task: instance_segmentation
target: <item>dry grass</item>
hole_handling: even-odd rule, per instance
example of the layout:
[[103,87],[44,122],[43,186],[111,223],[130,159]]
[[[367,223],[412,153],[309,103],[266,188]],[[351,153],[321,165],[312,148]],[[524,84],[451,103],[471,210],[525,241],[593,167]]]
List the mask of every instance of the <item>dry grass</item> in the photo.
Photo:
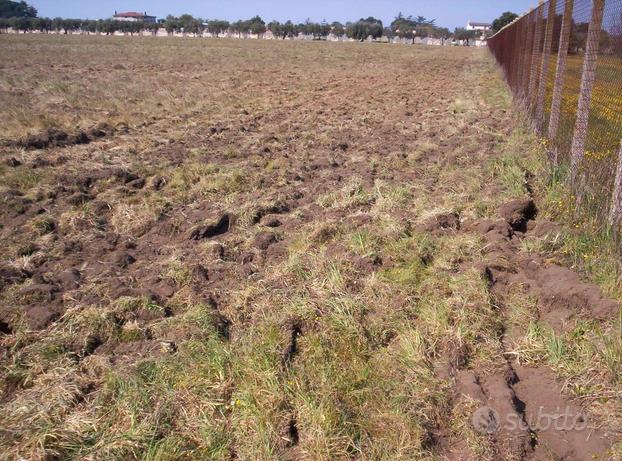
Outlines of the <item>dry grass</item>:
[[[463,439],[479,459],[494,459],[490,441],[474,432],[468,423],[475,402],[453,400],[453,382],[441,369],[455,359],[485,375],[505,362],[499,333],[507,319],[499,312],[477,267],[483,258],[484,242],[469,232],[426,233],[419,226],[438,212],[459,212],[462,218],[495,217],[498,204],[520,192],[525,165],[507,154],[518,146],[534,149],[538,142],[524,137],[509,109],[509,98],[485,53],[471,49],[290,42],[93,37],[46,37],[0,36],[0,98],[3,135],[12,140],[52,125],[65,129],[105,121],[130,127],[92,144],[33,151],[2,147],[2,158],[14,157],[25,163],[18,167],[2,166],[2,262],[39,274],[3,288],[1,318],[13,331],[1,337],[0,445],[8,459],[326,459],[441,459],[447,446]],[[605,382],[616,372],[619,347],[614,339],[601,353],[597,378]],[[191,229],[216,222],[227,212],[236,216],[220,234],[203,241],[190,240]],[[20,290],[36,283],[59,286],[50,302],[25,300]],[[547,338],[529,331],[523,337],[534,344],[530,360],[548,360]],[[58,307],[59,315],[38,329],[30,324],[34,307]],[[530,307],[508,302],[519,327]],[[82,275],[76,284],[54,278],[72,267]],[[119,169],[146,180],[144,187],[136,186]],[[77,192],[89,195],[85,203],[70,202]],[[47,166],[31,168],[38,157],[50,160]],[[33,241],[38,248],[20,251]]]

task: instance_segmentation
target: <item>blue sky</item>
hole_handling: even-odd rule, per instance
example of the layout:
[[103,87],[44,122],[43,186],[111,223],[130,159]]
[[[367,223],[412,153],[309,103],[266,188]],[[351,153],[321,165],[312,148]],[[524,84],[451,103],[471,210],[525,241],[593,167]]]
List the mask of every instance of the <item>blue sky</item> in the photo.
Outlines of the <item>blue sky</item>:
[[97,19],[110,17],[116,11],[146,11],[150,14],[163,17],[169,14],[177,15],[187,13],[204,18],[217,18],[231,20],[246,19],[258,13],[267,22],[274,19],[282,21],[289,19],[300,23],[307,18],[316,21],[326,20],[331,21],[337,20],[343,22],[369,16],[378,17],[388,24],[400,10],[406,15],[419,15],[437,19],[437,24],[452,29],[458,26],[464,26],[467,20],[490,22],[504,11],[509,10],[521,14],[537,4],[537,0],[312,0],[306,1],[284,0],[106,0],[26,0],[38,9],[41,16]]

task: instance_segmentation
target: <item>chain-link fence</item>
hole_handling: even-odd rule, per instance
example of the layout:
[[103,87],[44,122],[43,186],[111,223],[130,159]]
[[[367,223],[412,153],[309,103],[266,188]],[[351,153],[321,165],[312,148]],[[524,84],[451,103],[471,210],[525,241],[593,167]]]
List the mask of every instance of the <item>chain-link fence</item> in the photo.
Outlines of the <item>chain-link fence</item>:
[[555,166],[568,169],[568,178],[577,196],[577,203],[609,218],[609,224],[618,227],[622,222],[622,30],[622,0],[549,0],[507,26],[489,39],[488,46],[503,70],[516,102],[532,119],[534,128],[542,137],[549,140],[551,160]]

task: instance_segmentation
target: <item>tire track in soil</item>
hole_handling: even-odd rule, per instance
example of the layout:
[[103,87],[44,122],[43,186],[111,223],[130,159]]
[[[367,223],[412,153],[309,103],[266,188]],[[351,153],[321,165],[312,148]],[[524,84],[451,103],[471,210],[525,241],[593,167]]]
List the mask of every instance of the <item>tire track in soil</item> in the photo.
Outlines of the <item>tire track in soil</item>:
[[[618,308],[618,302],[604,298],[598,286],[581,281],[578,274],[564,267],[545,263],[539,255],[520,255],[519,240],[529,232],[541,237],[560,230],[555,224],[545,220],[536,220],[537,209],[532,198],[511,201],[501,206],[499,212],[502,219],[495,222],[487,220],[463,223],[464,230],[481,234],[486,242],[486,260],[479,269],[487,280],[490,295],[501,316],[502,324],[499,333],[499,340],[504,358],[499,371],[483,378],[477,370],[468,370],[450,366],[449,375],[455,382],[457,399],[466,396],[481,405],[472,420],[479,432],[488,433],[493,449],[493,459],[541,461],[552,459],[584,461],[606,458],[613,441],[605,431],[592,426],[585,410],[564,395],[552,371],[545,366],[531,367],[513,363],[507,340],[518,334],[508,326],[507,309],[503,301],[511,288],[519,284],[527,295],[533,295],[538,299],[539,319],[545,321],[558,333],[571,329],[578,315],[583,313],[600,320],[612,316]],[[464,441],[460,441],[444,451],[445,460],[477,460]],[[578,429],[567,429],[568,414]],[[521,422],[518,426],[506,425],[506,421]],[[550,415],[550,419],[538,419],[542,415]]]

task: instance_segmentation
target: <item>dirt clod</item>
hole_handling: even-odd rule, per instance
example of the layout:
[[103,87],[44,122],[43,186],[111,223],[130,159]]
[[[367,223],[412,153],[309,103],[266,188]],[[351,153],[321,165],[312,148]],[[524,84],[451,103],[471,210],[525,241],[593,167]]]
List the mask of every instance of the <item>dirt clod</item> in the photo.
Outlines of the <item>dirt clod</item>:
[[194,265],[191,272],[194,280],[198,282],[207,282],[209,279],[209,272],[207,268],[201,264],[198,264]]
[[533,200],[528,198],[529,199],[519,199],[513,200],[502,205],[499,209],[499,214],[515,231],[526,232],[527,230],[527,225],[528,221],[535,219],[537,212],[536,206]]
[[515,386],[517,397],[529,403],[525,406],[526,421],[531,424],[538,437],[538,443],[534,455],[534,459],[546,459],[548,453],[555,452],[555,459],[586,461],[597,459],[607,459],[607,453],[612,441],[604,431],[596,426],[592,416],[588,414],[579,406],[565,397],[560,384],[556,382],[551,371],[545,368],[532,368],[524,366],[516,368],[521,380]]
[[12,168],[18,167],[22,165],[22,162],[18,160],[14,157],[9,157],[11,158],[6,159],[5,164],[10,167],[14,167]]
[[67,202],[70,204],[74,206],[79,206],[93,199],[93,197],[89,194],[84,193],[80,192],[76,192],[67,198]]
[[460,230],[460,219],[458,214],[454,212],[450,213],[441,213],[433,216],[426,220],[422,226],[422,230],[428,232],[455,230]]
[[128,267],[136,261],[135,257],[128,253],[122,253],[118,255],[116,259],[116,263],[119,267],[123,268],[127,268]]
[[194,240],[199,240],[207,238],[211,238],[225,233],[229,231],[233,220],[231,214],[226,213],[222,215],[215,221],[208,224],[196,227],[190,232],[189,239]]
[[49,128],[38,133],[29,135],[14,143],[14,145],[28,149],[42,149],[59,146],[61,147],[79,144],[87,144],[90,140],[87,134],[81,130],[77,130],[73,132],[68,132],[55,128]]
[[69,290],[78,288],[80,284],[81,280],[81,274],[79,270],[74,268],[70,268],[60,273],[55,277],[55,281],[59,284],[64,288]]
[[123,169],[116,169],[113,174],[116,178],[127,184],[135,180],[139,179],[138,175],[130,171]]
[[267,215],[260,219],[260,224],[267,227],[278,227],[282,224],[279,218],[273,215]]
[[49,326],[52,323],[60,318],[63,310],[57,306],[42,304],[36,304],[26,310],[26,319],[28,326],[31,330],[37,331],[42,330]]
[[29,274],[22,270],[6,265],[0,265],[0,289],[8,285],[13,284],[19,283],[23,282],[27,277],[28,279]]
[[96,139],[104,137],[113,133],[115,129],[111,125],[106,122],[101,122],[87,129],[86,132],[87,136],[91,139]]
[[278,242],[275,234],[271,232],[266,231],[264,232],[260,232],[254,237],[253,242],[254,247],[260,250],[266,250],[272,244]]
[[321,244],[328,242],[337,232],[336,226],[329,224],[323,224],[313,231],[309,237],[309,240],[314,243]]
[[165,185],[167,181],[166,178],[159,176],[155,176],[157,177],[152,178],[150,185],[151,188],[157,191],[161,190]]
[[44,299],[49,300],[53,298],[55,293],[58,292],[58,288],[55,285],[46,283],[36,283],[20,289],[20,294],[23,296],[35,295],[40,296]]
[[145,179],[143,178],[138,178],[136,179],[131,181],[127,183],[127,186],[136,189],[142,189],[145,185]]

